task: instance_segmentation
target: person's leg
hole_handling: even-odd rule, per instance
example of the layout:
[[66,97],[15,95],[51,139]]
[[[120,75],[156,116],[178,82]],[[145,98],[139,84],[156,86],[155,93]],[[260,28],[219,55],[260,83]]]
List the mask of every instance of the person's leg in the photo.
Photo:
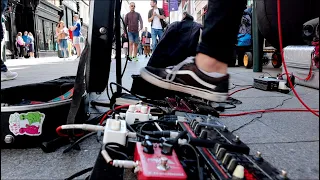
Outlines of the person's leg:
[[170,90],[182,92],[208,100],[221,102],[226,100],[228,96],[229,76],[227,73],[227,61],[232,60],[233,48],[236,41],[238,29],[244,9],[246,4],[246,0],[208,0],[208,10],[205,19],[204,27],[202,32],[201,41],[198,48],[198,54],[195,59],[193,58],[188,58],[174,67],[169,67],[165,69],[146,67],[141,70],[141,77],[147,81],[159,87]]
[[134,53],[133,58],[134,56],[133,60],[138,61],[137,55],[138,51],[139,36],[139,34],[138,33],[134,33],[134,37],[133,35],[134,39],[133,38],[134,42],[134,51],[133,49]]
[[164,29],[163,31],[162,29],[158,31],[158,35],[159,41],[160,41],[164,33]]
[[129,47],[129,58],[131,59],[132,58],[133,50],[133,46],[134,38],[132,33],[130,32],[128,32],[129,45],[128,49]]
[[151,31],[152,45],[152,49],[154,50],[156,46],[156,40],[157,38],[156,29],[153,29],[152,27]]
[[74,36],[73,39],[73,44],[76,49],[77,55],[77,57],[80,57],[81,53],[80,44],[80,37]]
[[[210,0],[208,4],[208,9],[204,23],[204,28],[202,34],[201,41],[197,49],[198,53],[196,57],[196,65],[202,70],[206,72],[214,72],[222,74],[227,74],[228,62],[232,60],[233,50],[234,44],[236,43],[239,26],[243,12],[245,8],[246,0]],[[220,13],[225,12],[227,13]]]
[[1,59],[1,72],[7,72],[8,71],[7,67]]

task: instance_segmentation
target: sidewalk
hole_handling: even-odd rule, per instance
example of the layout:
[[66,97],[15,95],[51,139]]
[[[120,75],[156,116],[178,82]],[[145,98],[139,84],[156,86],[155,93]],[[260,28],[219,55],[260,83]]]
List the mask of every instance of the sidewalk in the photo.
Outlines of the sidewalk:
[[[307,112],[281,112],[275,113],[254,114],[244,116],[228,117],[223,117],[218,119],[223,123],[236,135],[251,148],[252,155],[257,151],[261,152],[264,159],[280,170],[286,170],[290,179],[319,179],[319,118]],[[64,179],[77,172],[86,168],[93,166],[100,149],[100,144],[92,137],[81,143],[81,151],[73,151],[66,154],[62,154],[64,147],[53,153],[47,154],[43,153],[40,149],[11,149],[1,150],[1,179]],[[7,63],[10,69],[17,71],[19,75],[18,79],[2,83],[1,88],[7,87],[19,84],[44,81],[68,75],[74,75],[77,69],[78,61],[60,61],[52,59],[48,61],[40,60],[30,64],[22,62],[15,64],[15,61],[8,61]],[[231,96],[243,102],[234,109],[226,110],[225,114],[230,114],[270,108],[303,108],[295,96],[274,92],[268,92],[255,89],[248,89],[250,90],[241,91]],[[242,67],[228,69],[231,76],[231,83],[239,85],[251,85],[253,81],[253,77],[258,77],[264,73],[253,73],[251,69],[245,69]],[[311,108],[319,109],[319,91],[314,89],[298,86],[297,85],[296,89],[300,96]],[[148,60],[141,56],[139,62],[130,62],[122,80],[124,87],[130,89],[132,81],[131,74],[138,74],[141,67],[145,66]],[[115,61],[111,61],[111,66],[109,82],[115,82],[116,78],[115,73]],[[269,65],[263,70],[274,76],[282,70],[274,69]],[[107,99],[104,93],[99,98],[99,100]],[[229,90],[232,92],[242,87]]]

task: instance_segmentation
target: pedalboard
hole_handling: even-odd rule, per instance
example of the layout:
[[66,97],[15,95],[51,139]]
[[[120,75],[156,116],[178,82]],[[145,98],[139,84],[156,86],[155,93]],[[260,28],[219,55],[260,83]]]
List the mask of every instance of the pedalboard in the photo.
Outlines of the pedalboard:
[[[175,114],[179,116],[184,115],[188,122],[180,122],[179,124],[182,129],[188,132],[190,141],[189,143],[197,147],[200,154],[204,161],[204,176],[208,179],[222,179],[220,180],[231,179],[258,180],[263,179],[288,179],[285,172],[280,172],[263,159],[260,152],[253,156],[249,154],[250,148],[242,142],[238,136],[234,136],[231,132],[216,119],[213,118],[209,121],[207,116],[198,115],[180,112]],[[203,141],[201,145],[194,144],[193,139],[197,140],[199,142]],[[203,123],[200,128],[196,125],[202,124]]]

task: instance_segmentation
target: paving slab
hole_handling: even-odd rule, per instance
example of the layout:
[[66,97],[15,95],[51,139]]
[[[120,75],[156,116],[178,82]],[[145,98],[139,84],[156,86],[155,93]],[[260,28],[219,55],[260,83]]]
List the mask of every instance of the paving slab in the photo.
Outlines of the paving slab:
[[274,144],[270,143],[265,144],[261,143],[253,144],[249,144],[252,153],[258,151],[262,152],[262,157],[280,170],[284,170],[288,172],[289,178],[296,180],[319,180],[319,141],[314,142],[308,142],[286,143],[278,143]]

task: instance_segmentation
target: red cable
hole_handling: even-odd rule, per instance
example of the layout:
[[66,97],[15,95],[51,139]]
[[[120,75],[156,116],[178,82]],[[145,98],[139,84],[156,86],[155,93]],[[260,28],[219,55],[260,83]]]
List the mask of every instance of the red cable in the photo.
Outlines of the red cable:
[[[307,112],[310,110],[304,109],[268,109],[264,110],[259,110],[246,112],[231,114],[220,114],[220,116],[227,117],[241,116],[244,115],[260,113],[275,112]],[[316,112],[320,112],[319,111],[318,109],[312,109],[312,111]]]
[[[99,124],[102,125],[102,124],[107,117],[113,112],[113,110],[109,110],[109,111],[106,112],[106,113],[101,119]],[[114,111],[115,109],[116,110],[123,108],[126,108],[130,106],[130,104],[127,104],[123,105],[115,107]]]
[[246,88],[239,89],[229,94],[229,96],[230,96],[238,92],[252,88],[253,88],[251,85],[250,87],[246,87]]
[[[60,126],[56,128],[56,132],[59,136],[63,137],[67,137],[70,136],[61,132],[62,130],[62,126]],[[84,135],[84,133],[80,133],[78,134],[74,134],[74,136],[79,137]]]
[[[281,20],[281,8],[280,4],[281,0],[277,0],[277,5],[278,23],[278,27],[279,39],[279,43],[281,55],[282,62],[284,67],[287,78],[288,80],[289,78],[289,74],[287,69],[283,54],[284,54],[283,51],[282,37]],[[290,86],[290,87],[295,95],[303,106],[308,110],[315,115],[319,117],[319,114],[318,114],[307,105],[305,104],[296,91],[291,81],[290,80],[288,81]]]

